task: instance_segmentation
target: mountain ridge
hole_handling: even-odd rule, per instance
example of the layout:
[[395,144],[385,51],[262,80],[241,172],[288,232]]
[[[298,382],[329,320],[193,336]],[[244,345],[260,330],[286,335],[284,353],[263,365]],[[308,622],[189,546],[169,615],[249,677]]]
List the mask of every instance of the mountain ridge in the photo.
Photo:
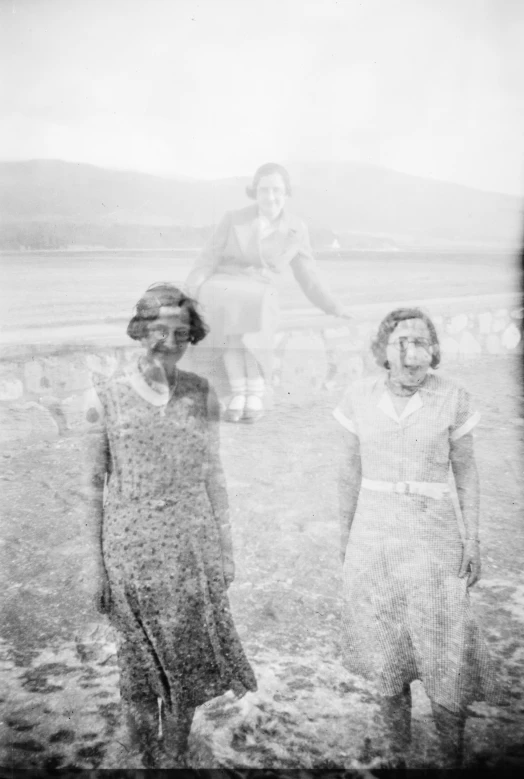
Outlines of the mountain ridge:
[[[518,245],[520,241],[522,200],[514,195],[478,190],[463,185],[423,178],[364,163],[296,163],[288,164],[294,189],[290,208],[305,220],[314,234],[323,234],[323,243],[337,239],[343,244],[352,235],[370,236],[407,245],[429,243],[433,245],[466,244]],[[129,170],[114,170],[84,163],[73,163],[60,160],[20,160],[0,163],[0,218],[5,226],[18,225],[20,230],[39,224],[49,230],[54,226],[92,225],[101,233],[118,227],[124,236],[126,226],[147,229],[159,228],[200,230],[215,224],[225,212],[249,204],[244,190],[251,177],[238,176],[208,180],[163,176]]]

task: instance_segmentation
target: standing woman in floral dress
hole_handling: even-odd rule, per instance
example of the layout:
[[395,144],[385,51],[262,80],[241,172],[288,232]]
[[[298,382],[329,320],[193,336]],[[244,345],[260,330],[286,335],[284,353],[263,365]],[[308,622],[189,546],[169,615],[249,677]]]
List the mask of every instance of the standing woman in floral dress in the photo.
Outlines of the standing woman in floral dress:
[[272,375],[274,341],[279,315],[277,282],[283,271],[289,266],[302,290],[313,304],[328,314],[350,317],[340,299],[331,293],[319,274],[310,246],[307,228],[300,219],[288,212],[286,205],[291,193],[290,175],[283,166],[268,162],[256,171],[251,186],[246,189],[248,197],[255,201],[253,205],[225,214],[186,281],[188,293],[198,298],[204,309],[211,330],[205,349],[211,355],[206,372],[212,380],[225,368],[229,386],[225,419],[230,422],[256,423],[263,415],[268,399]]
[[[385,316],[371,349],[385,374],[352,383],[334,414],[344,429],[345,454],[340,473],[341,538],[347,668],[373,681],[378,689],[392,748],[402,759],[411,739],[411,681],[421,680],[430,699],[446,767],[458,767],[462,762],[466,707],[470,702],[487,699],[497,703],[492,664],[470,606],[469,591],[480,577],[479,482],[474,456],[472,430],[480,419],[466,390],[433,372],[440,363],[439,343],[434,324],[420,309],[398,309]],[[457,489],[464,528],[461,534],[448,484],[450,465]]]
[[90,450],[90,516],[94,554],[97,565],[97,601],[116,629],[121,693],[133,742],[139,745],[146,766],[184,765],[194,708],[232,688],[237,694],[256,689],[256,681],[241,645],[230,612],[227,589],[234,576],[227,493],[219,455],[219,409],[215,393],[202,377],[182,371],[176,366],[190,344],[202,340],[208,331],[192,300],[171,284],[152,285],[140,300],[126,332],[144,348],[133,368],[96,381],[87,416],[94,428]]

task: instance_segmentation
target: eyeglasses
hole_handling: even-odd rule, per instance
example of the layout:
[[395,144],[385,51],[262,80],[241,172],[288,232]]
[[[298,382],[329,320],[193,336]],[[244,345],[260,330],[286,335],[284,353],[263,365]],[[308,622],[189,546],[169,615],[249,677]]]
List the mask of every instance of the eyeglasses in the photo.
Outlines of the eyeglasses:
[[[189,328],[179,328],[175,330],[174,329],[173,334],[174,338],[177,344],[181,344],[186,343],[190,340],[191,332]],[[154,326],[154,325],[150,327],[149,332],[158,337],[164,340],[169,336],[169,330],[161,326]]]
[[399,337],[399,338],[389,341],[388,345],[392,346],[400,352],[406,352],[409,346],[412,345],[417,350],[422,350],[429,352],[432,345],[428,339],[422,338]]

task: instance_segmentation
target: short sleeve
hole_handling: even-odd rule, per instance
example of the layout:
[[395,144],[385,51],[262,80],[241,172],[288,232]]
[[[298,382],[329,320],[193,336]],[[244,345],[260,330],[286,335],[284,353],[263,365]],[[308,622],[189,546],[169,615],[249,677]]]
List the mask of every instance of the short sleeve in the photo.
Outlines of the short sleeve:
[[455,441],[467,434],[471,432],[478,423],[480,419],[480,414],[477,410],[473,408],[472,395],[463,388],[459,387],[456,404],[454,421],[450,429],[450,440]]
[[339,404],[333,412],[333,415],[338,422],[347,430],[353,434],[358,435],[354,419],[354,413],[351,392],[351,388],[348,388]]

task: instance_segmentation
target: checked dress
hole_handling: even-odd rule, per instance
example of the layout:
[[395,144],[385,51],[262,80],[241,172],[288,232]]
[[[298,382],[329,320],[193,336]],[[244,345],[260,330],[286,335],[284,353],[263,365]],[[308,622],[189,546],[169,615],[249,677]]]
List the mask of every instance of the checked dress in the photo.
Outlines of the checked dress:
[[[493,665],[471,610],[466,578],[458,578],[463,546],[455,509],[449,493],[438,497],[377,491],[361,487],[350,534],[343,568],[345,656],[348,669],[373,681],[382,695],[396,695],[413,680],[421,680],[430,699],[456,714],[475,699],[497,702]],[[352,383],[333,416],[359,439],[363,478],[383,482],[448,482],[450,471],[450,452],[454,442],[471,431],[481,416],[472,409],[470,394],[453,383],[429,371],[419,390],[412,396],[401,415],[397,416],[383,376]]]

